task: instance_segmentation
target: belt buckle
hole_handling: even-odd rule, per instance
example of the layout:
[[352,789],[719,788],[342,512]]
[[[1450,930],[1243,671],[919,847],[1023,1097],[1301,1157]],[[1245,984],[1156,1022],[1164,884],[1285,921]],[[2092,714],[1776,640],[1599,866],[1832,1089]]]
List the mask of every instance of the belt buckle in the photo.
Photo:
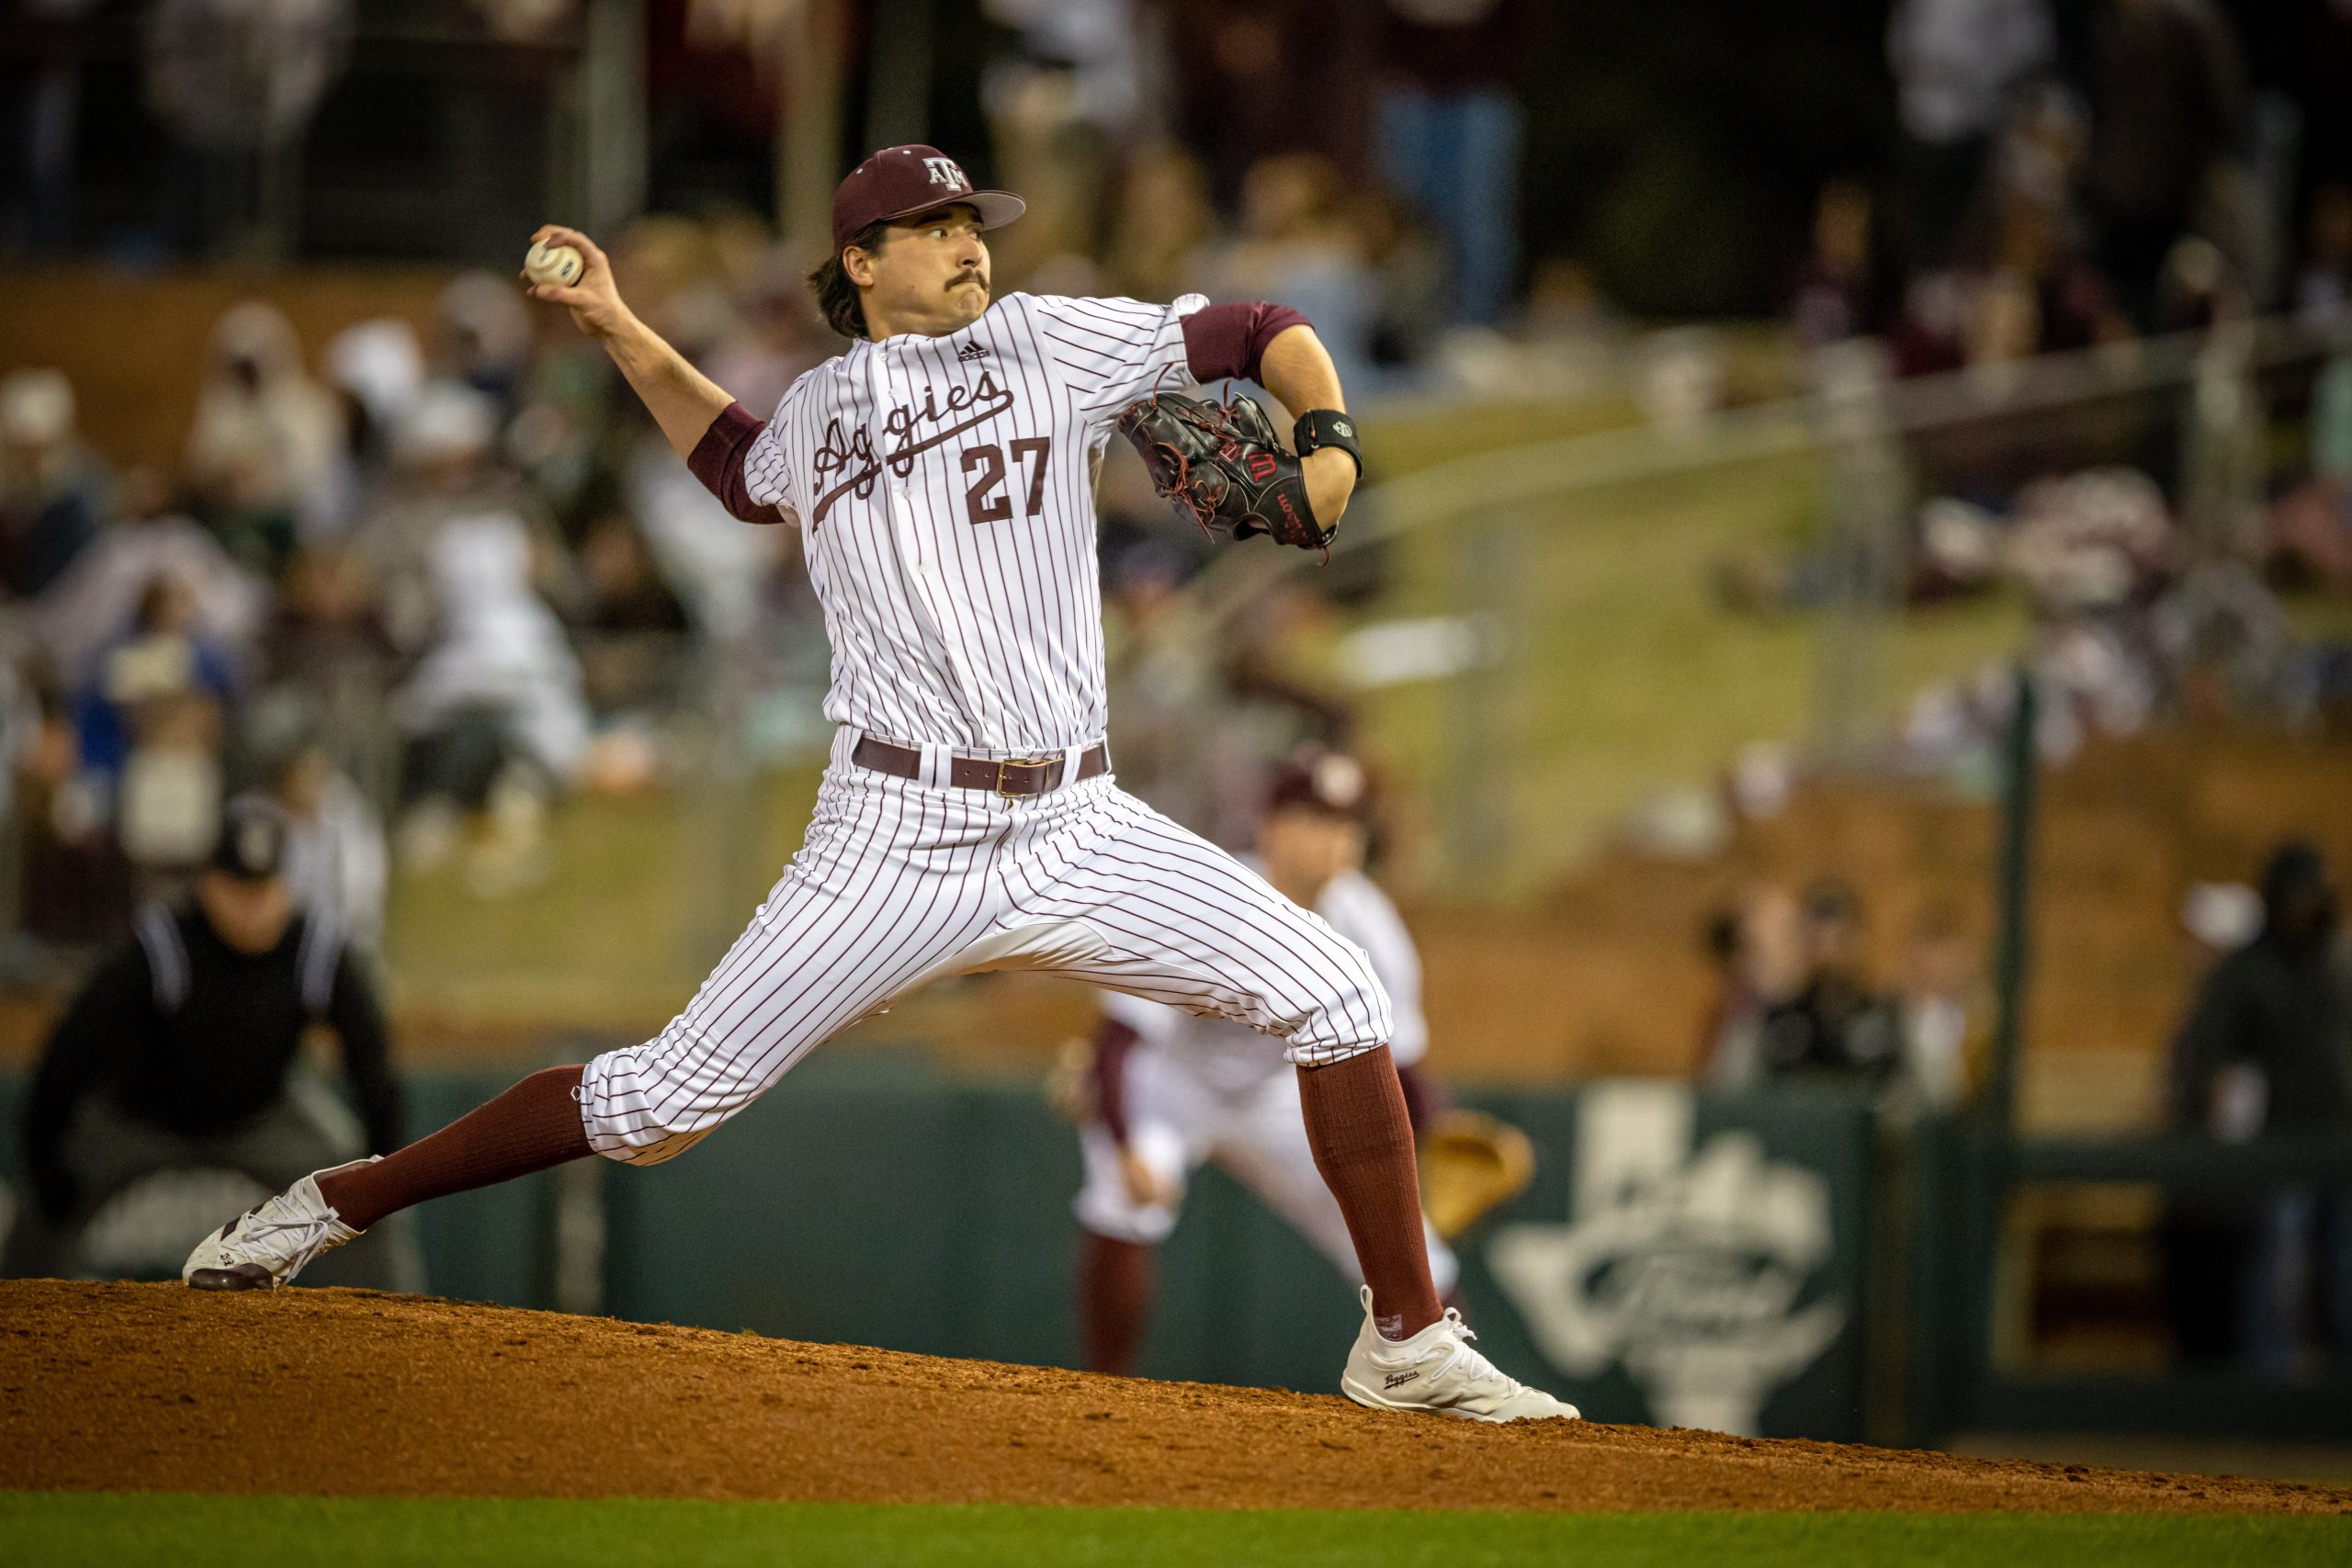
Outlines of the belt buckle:
[[1044,788],[1018,792],[1007,786],[1007,769],[1017,767],[1030,768],[1041,767],[1062,759],[1057,758],[1013,758],[1001,759],[996,761],[996,778],[993,790],[1002,799],[1022,799],[1046,792]]

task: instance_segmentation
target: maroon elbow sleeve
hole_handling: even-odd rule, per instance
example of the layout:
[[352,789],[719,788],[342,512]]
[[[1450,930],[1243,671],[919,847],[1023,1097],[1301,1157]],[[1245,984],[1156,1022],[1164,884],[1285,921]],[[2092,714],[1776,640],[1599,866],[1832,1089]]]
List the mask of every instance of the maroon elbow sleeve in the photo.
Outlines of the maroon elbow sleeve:
[[1261,380],[1261,360],[1265,348],[1278,334],[1293,326],[1312,325],[1302,313],[1285,305],[1260,302],[1207,305],[1182,320],[1189,373],[1203,383],[1237,377],[1255,381]]
[[752,444],[764,426],[739,402],[732,402],[714,419],[687,460],[694,476],[740,521],[772,524],[780,518],[776,507],[754,502],[750,496],[744,465]]

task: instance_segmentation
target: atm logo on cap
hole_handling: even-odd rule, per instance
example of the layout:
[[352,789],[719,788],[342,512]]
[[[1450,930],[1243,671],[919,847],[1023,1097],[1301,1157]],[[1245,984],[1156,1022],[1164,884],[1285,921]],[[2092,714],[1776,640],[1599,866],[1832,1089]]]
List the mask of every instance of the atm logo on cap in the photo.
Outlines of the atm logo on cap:
[[944,186],[952,191],[970,190],[970,183],[956,162],[946,157],[927,157],[922,160],[933,184]]

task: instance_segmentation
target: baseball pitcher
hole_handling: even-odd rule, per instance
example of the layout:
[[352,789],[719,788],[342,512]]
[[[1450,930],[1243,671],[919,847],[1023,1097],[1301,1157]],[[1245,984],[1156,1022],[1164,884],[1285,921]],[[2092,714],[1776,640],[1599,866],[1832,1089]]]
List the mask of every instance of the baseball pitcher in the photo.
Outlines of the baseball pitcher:
[[[973,187],[956,162],[926,145],[878,152],[843,179],[832,203],[833,253],[810,280],[849,350],[797,380],[765,422],[742,408],[629,311],[603,254],[584,234],[549,225],[534,238],[582,258],[577,280],[531,286],[602,344],[694,473],[746,522],[797,526],[834,651],[826,713],[839,729],[805,845],[686,1009],[653,1040],[533,1076],[459,1121],[388,1156],[316,1173],[203,1239],[183,1276],[200,1289],[269,1288],[391,1212],[593,1154],[630,1165],[676,1158],[765,1091],[811,1048],[928,980],[978,970],[1032,967],[1250,1026],[1295,1067],[1306,1134],[1367,1281],[1367,1317],[1347,1356],[1341,1387],[1360,1402],[1490,1421],[1575,1416],[1572,1408],[1495,1370],[1438,1297],[1424,1242],[1412,1132],[1391,1053],[1391,1001],[1363,951],[1227,854],[1116,788],[1104,746],[1104,666],[1091,478],[1098,452],[1122,420],[1167,490],[1212,528],[1322,547],[1358,478],[1355,436],[1330,360],[1306,321],[1281,306],[992,295],[985,231],[1020,216],[1018,197]],[[1299,417],[1290,453],[1244,414],[1169,390],[1187,378],[1256,379]]]

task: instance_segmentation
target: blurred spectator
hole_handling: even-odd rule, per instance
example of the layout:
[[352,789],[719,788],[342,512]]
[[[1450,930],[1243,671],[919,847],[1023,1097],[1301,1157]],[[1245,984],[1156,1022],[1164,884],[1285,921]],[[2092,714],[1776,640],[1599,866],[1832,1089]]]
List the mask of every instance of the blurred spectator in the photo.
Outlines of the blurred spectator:
[[1900,1025],[1894,1005],[1869,987],[1861,973],[1862,911],[1857,897],[1845,884],[1826,879],[1806,890],[1802,911],[1803,984],[1794,994],[1767,1008],[1761,1025],[1759,1055],[1764,1075],[1776,1080],[1831,1077],[1873,1084],[1883,1083],[1900,1066]]
[[262,642],[262,661],[269,672],[272,694],[301,693],[311,703],[331,708],[347,690],[379,690],[396,653],[380,615],[368,558],[355,546],[339,546],[308,550],[295,558],[279,587],[272,617]]
[[2053,78],[2029,83],[2016,94],[1993,153],[1988,208],[1996,213],[2011,203],[2026,203],[2047,215],[2068,247],[2080,243],[2079,187],[2088,150],[2087,110],[2076,92]]
[[673,587],[698,634],[713,643],[731,646],[752,634],[765,589],[798,547],[797,531],[787,527],[745,527],[692,476],[657,431],[648,428],[628,454],[622,479],[624,502],[666,583]]
[[487,513],[514,514],[526,502],[497,459],[498,410],[489,394],[446,378],[426,383],[393,435],[393,471],[374,511],[361,519],[353,537],[366,558],[388,636],[403,653],[413,653],[432,637],[441,622],[431,560],[439,534],[454,521]]
[[1972,365],[2007,364],[2043,354],[2070,352],[2132,336],[2132,324],[2113,304],[2102,278],[2061,231],[2058,214],[2039,203],[2020,199],[2005,202],[1995,217],[1988,271],[1979,283],[1966,357]]
[[69,950],[116,938],[126,926],[132,902],[130,870],[110,830],[109,797],[83,768],[72,708],[58,689],[44,685],[32,693],[37,706],[29,733],[14,751],[13,800],[23,860],[17,923],[32,945],[22,960],[37,970],[46,965],[49,949]]
[[1949,1114],[1960,1109],[1969,1085],[1965,1050],[1970,1028],[1970,1004],[1975,983],[1973,959],[1958,919],[1948,910],[1931,909],[1918,920],[1905,956],[1898,1000],[1902,1034],[1901,1081],[1917,1110],[1931,1114]]
[[388,886],[388,849],[381,819],[365,794],[314,738],[304,737],[266,760],[269,795],[286,819],[284,874],[295,908],[341,932],[356,950],[369,954],[381,953]]
[[1762,1046],[1765,1020],[1771,1010],[1798,992],[1806,977],[1803,925],[1798,901],[1784,888],[1768,884],[1747,891],[1736,904],[1711,916],[1703,934],[1705,950],[1715,971],[1715,993],[1702,1031],[1700,1056],[1701,1077],[1711,1086],[1729,1089],[1750,1088],[1763,1076]]
[[345,441],[338,468],[339,495],[334,509],[336,526],[345,525],[370,507],[376,498],[368,492],[369,481],[380,476],[390,462],[392,437],[424,385],[424,353],[413,330],[405,321],[381,317],[347,327],[331,341],[324,361],[328,383],[342,399]]
[[1299,152],[1268,159],[1252,167],[1244,182],[1238,233],[1208,254],[1201,287],[1218,299],[1264,299],[1294,307],[1307,316],[1335,363],[1343,386],[1369,386],[1375,378],[1370,357],[1380,290],[1363,254],[1360,239],[1344,221],[1339,173],[1326,159]]
[[1187,152],[1172,143],[1158,142],[1140,149],[1130,164],[1114,199],[1104,259],[1105,285],[1118,293],[1148,301],[1167,301],[1190,289],[1201,250],[1213,237],[1216,221],[1201,164]]
[[2270,522],[2267,567],[2275,577],[2290,587],[2320,586],[2338,593],[2352,593],[2352,355],[2339,355],[2324,368],[2313,392],[2312,421],[2312,475],[2308,482],[2288,492],[2277,502]]
[[[525,487],[547,508],[558,535],[566,545],[577,546],[593,522],[619,503],[618,452],[632,417],[613,405],[610,366],[600,353],[592,359],[566,346],[540,357],[529,374],[525,401],[506,428],[503,452]],[[746,407],[772,411],[784,389],[780,386],[765,403],[752,403],[786,367],[763,353],[762,344],[738,338],[729,345],[740,350],[723,370],[744,378]]]
[[187,474],[195,495],[197,514],[238,562],[267,579],[280,571],[300,536],[333,525],[345,432],[336,398],[309,377],[292,325],[276,306],[254,299],[230,309],[214,326],[207,371],[187,450]]
[[1535,51],[1536,6],[1529,0],[1385,0],[1379,41],[1381,82],[1377,108],[1382,172],[1392,185],[1435,222],[1446,243],[1449,272],[1446,298],[1453,320],[1485,326],[1498,325],[1509,301],[1518,261],[1521,107],[1516,87]]
[[1864,186],[1850,179],[1837,179],[1824,186],[1816,204],[1812,249],[1800,269],[1792,296],[1791,317],[1800,346],[1813,349],[1853,336],[1875,333],[1882,327],[1881,277],[1875,256],[1875,232],[1871,197]]
[[201,632],[190,586],[166,573],[150,581],[130,630],[100,657],[96,675],[78,704],[79,755],[84,773],[112,805],[117,836],[129,861],[140,868],[167,873],[192,865],[212,844],[223,795],[222,741],[225,712],[234,694],[234,682],[227,654]]
[[[1375,295],[1368,350],[1373,364],[1391,375],[1407,372],[1425,359],[1447,334],[1448,260],[1443,242],[1413,210],[1385,191],[1363,191],[1343,205],[1342,219],[1374,280]],[[1504,341],[1491,331],[1474,334],[1491,344]]]
[[324,94],[347,62],[355,20],[355,0],[161,0],[144,8],[145,106],[174,132],[177,144],[163,194],[187,244],[199,252],[235,240],[272,250],[288,245],[293,236],[270,231],[274,204],[260,197],[255,160],[298,141]]
[[2231,149],[2244,105],[2245,85],[2236,43],[2227,20],[2208,0],[2105,0],[2095,25],[2090,86],[2092,136],[2087,175],[2101,264],[2124,310],[2143,332],[2158,329],[2158,283],[2175,244],[2188,232],[2211,187],[2216,164]]
[[1961,229],[1980,194],[1988,152],[2019,85],[2052,64],[2056,42],[2046,0],[1897,0],[1888,21],[1887,55],[1895,78],[1903,139],[1898,155],[1904,265],[1912,274],[1951,264]]
[[56,581],[97,532],[106,509],[105,474],[96,456],[77,440],[73,386],[62,373],[50,368],[15,371],[0,381],[0,587],[19,597],[36,597]]
[[[2352,959],[2338,940],[2338,898],[2321,853],[2308,842],[2289,842],[2274,852],[2262,878],[2263,924],[2254,940],[2218,963],[2202,983],[2172,1048],[2172,1109],[2175,1126],[2235,1143],[2269,1134],[2342,1134],[2352,1131]],[[2322,1337],[2337,1356],[2352,1354],[2352,1189],[2302,1187],[2266,1196],[2251,1209],[2233,1303],[2237,1347],[2257,1372],[2277,1378],[2293,1374],[2301,1358],[2305,1292],[2318,1300]]]
[[1174,56],[1182,142],[1200,155],[1208,173],[1211,191],[1222,207],[1237,201],[1245,174],[1266,157],[1293,152],[1317,154],[1352,182],[1369,174],[1376,35],[1383,19],[1380,7],[1355,0],[1193,0],[1168,7],[1167,35]]
[[2302,323],[2317,331],[2332,331],[2346,321],[2347,305],[2352,305],[2352,187],[2332,184],[2320,189],[2312,197],[2306,254],[2295,288],[2293,306]]
[[579,625],[586,635],[582,650],[585,698],[600,716],[643,708],[674,696],[690,623],[686,610],[662,574],[644,536],[628,516],[610,513],[593,527],[581,551],[582,589]]
[[173,506],[153,470],[132,469],[123,478],[119,512],[48,591],[38,609],[35,636],[42,654],[64,686],[77,690],[96,676],[98,653],[133,621],[150,583],[167,575],[191,593],[195,627],[213,647],[241,654],[256,633],[266,597],[265,586],[232,560],[213,536]]
[[[369,976],[331,923],[297,908],[283,872],[287,826],[273,807],[245,800],[216,820],[211,861],[185,903],[145,907],[135,935],[104,961],[60,1019],[43,1052],[22,1111],[25,1161],[34,1204],[8,1238],[7,1274],[70,1274],[79,1263],[81,1234],[144,1179],[170,1170],[230,1169],[267,1186],[399,1145],[402,1127],[384,1018]],[[316,1023],[335,1033],[359,1110],[359,1122],[296,1066],[304,1032]],[[395,1235],[376,1245],[368,1278],[344,1276],[341,1282],[419,1289],[413,1241],[401,1258]]]
[[480,270],[463,273],[447,285],[438,300],[433,371],[436,377],[459,383],[491,398],[502,422],[519,398],[532,344],[532,322],[527,305],[512,278]]
[[73,240],[74,154],[83,89],[82,50],[74,25],[99,0],[48,0],[28,16],[22,7],[12,20],[12,48],[0,56],[0,250],[61,251]]
[[836,352],[837,343],[816,311],[801,274],[779,250],[767,254],[746,292],[743,328],[715,349],[707,368],[713,379],[762,417],[775,407],[794,381]]
[[1888,344],[1894,374],[1905,377],[1936,374],[1958,369],[1967,363],[1974,298],[1963,276],[1955,269],[1944,268],[1919,274],[1905,282],[1901,310],[1891,332]]
[[1009,48],[988,64],[982,74],[981,97],[989,123],[999,179],[1029,202],[1022,224],[1006,231],[995,246],[998,267],[1007,277],[1031,277],[1044,264],[1092,255],[1099,248],[1103,201],[1115,161],[1132,140],[1144,109],[1145,45],[1149,36],[1128,0],[982,0],[981,11],[1004,28]]
[[445,859],[469,828],[468,870],[471,887],[484,897],[514,891],[544,874],[540,840],[547,802],[586,755],[589,737],[580,668],[555,616],[532,588],[530,541],[520,521],[491,513],[451,521],[432,545],[431,564],[442,623],[393,705],[407,739],[399,796],[408,814],[401,828],[404,858],[420,870]]
[[85,765],[110,774],[123,768],[150,705],[162,704],[186,694],[197,694],[225,704],[234,692],[230,658],[198,624],[196,595],[187,581],[166,570],[152,578],[144,587],[130,626],[98,658],[96,672],[81,701],[80,748]]
[[1181,824],[1203,832],[1216,826],[1217,809],[1201,763],[1219,722],[1221,689],[1214,633],[1185,590],[1190,564],[1180,549],[1159,538],[1146,538],[1125,547],[1106,566],[1106,671],[1110,691],[1111,735],[1124,787]]

